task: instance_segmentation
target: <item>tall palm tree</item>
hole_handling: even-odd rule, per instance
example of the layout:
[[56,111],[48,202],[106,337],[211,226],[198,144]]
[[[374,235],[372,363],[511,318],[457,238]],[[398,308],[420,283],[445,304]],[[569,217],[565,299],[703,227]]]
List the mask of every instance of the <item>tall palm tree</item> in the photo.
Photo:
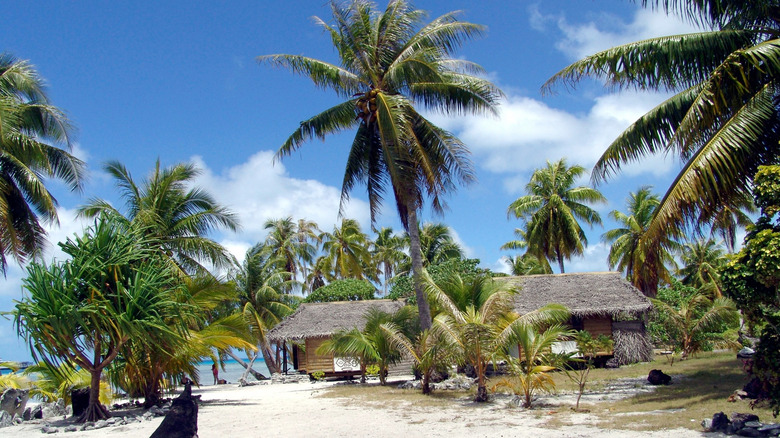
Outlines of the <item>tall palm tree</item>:
[[602,241],[611,244],[608,260],[609,269],[616,268],[625,273],[628,280],[646,295],[653,297],[656,295],[659,281],[669,282],[671,278],[668,266],[675,266],[673,253],[679,246],[676,242],[665,236],[659,240],[647,242],[647,228],[660,201],[657,195],[653,194],[650,186],[642,186],[635,193],[631,192],[626,202],[627,214],[614,209],[609,213],[610,217],[621,225],[617,228],[609,230],[602,235]]
[[758,211],[750,197],[744,196],[742,197],[736,197],[716,211],[708,221],[706,214],[698,220],[701,223],[712,223],[711,236],[713,237],[718,236],[723,240],[726,250],[730,254],[734,254],[737,242],[737,232],[738,228],[745,228],[754,223],[749,214],[756,214]]
[[35,256],[44,245],[46,233],[40,222],[57,222],[57,201],[46,187],[46,178],[60,179],[72,190],[81,190],[86,166],[83,162],[70,154],[72,128],[65,114],[49,102],[44,85],[44,81],[30,62],[19,60],[8,54],[0,54],[0,271],[6,272],[8,255],[20,265]]
[[725,265],[727,261],[723,247],[710,238],[700,238],[683,244],[680,250],[680,255],[682,266],[677,272],[678,276],[682,277],[681,282],[686,285],[692,286],[700,289],[705,288],[712,292],[716,298],[722,296],[721,289],[719,271]]
[[377,266],[381,266],[381,270],[383,277],[383,296],[387,296],[388,290],[388,284],[393,276],[409,257],[403,251],[405,244],[403,238],[393,233],[393,229],[388,227],[384,227],[377,231],[377,236],[372,245],[371,253]]
[[582,166],[576,165],[569,167],[565,158],[553,163],[548,161],[546,167],[535,170],[526,188],[527,195],[517,199],[509,205],[508,214],[524,220],[526,225],[525,234],[529,252],[539,258],[545,257],[552,262],[557,262],[560,273],[564,273],[564,260],[570,259],[572,255],[582,254],[588,240],[578,221],[582,221],[590,225],[601,224],[600,214],[585,204],[607,202],[598,190],[585,186],[574,187],[576,179],[584,175],[585,170]]
[[218,268],[230,268],[233,259],[226,249],[206,236],[209,232],[222,228],[235,232],[240,228],[235,214],[217,203],[204,189],[187,187],[201,172],[192,164],[179,164],[162,169],[158,160],[153,171],[141,185],[137,184],[126,167],[117,161],[108,162],[103,169],[114,179],[127,208],[124,215],[106,201],[93,198],[86,205],[79,208],[79,215],[85,217],[95,217],[103,213],[122,218],[129,224],[143,230],[145,235],[152,237],[158,242],[160,250],[169,257],[185,273],[208,273],[207,269],[200,263],[206,261]]
[[332,279],[354,278],[359,279],[374,279],[376,270],[369,250],[370,242],[368,236],[362,232],[360,225],[356,220],[344,218],[340,226],[334,226],[333,231],[324,233],[320,236],[322,241],[322,248],[325,254],[325,258],[332,274]]
[[776,163],[780,133],[777,100],[780,95],[780,13],[774,0],[741,1],[707,0],[642,0],[644,6],[661,7],[669,13],[677,13],[702,26],[702,32],[654,38],[614,47],[587,57],[561,70],[544,85],[544,91],[561,82],[572,85],[587,77],[600,77],[611,89],[634,89],[670,92],[675,94],[643,115],[609,145],[595,166],[593,176],[595,180],[603,180],[618,172],[623,165],[656,153],[670,154],[681,159],[682,168],[662,199],[646,232],[649,239],[653,240],[669,234],[678,238],[684,237],[687,225],[699,226],[697,219],[702,215],[710,217],[725,205],[734,205],[733,200],[749,196],[752,178],[759,165]]
[[[298,241],[299,255],[299,262],[301,270],[300,278],[305,282],[308,275],[310,266],[314,264],[316,255],[318,248],[321,243],[319,236],[321,232],[316,222],[302,218],[298,220],[295,235]],[[308,291],[304,287],[304,294]]]
[[334,90],[344,101],[302,122],[276,153],[278,159],[291,154],[309,140],[345,130],[357,128],[347,162],[342,189],[342,210],[356,184],[366,183],[373,222],[388,191],[392,193],[402,223],[411,236],[411,255],[422,328],[430,327],[431,319],[420,276],[423,268],[418,229],[418,213],[428,197],[435,212],[444,209],[443,195],[455,189],[456,183],[468,183],[475,180],[467,148],[452,134],[436,126],[418,112],[415,106],[447,113],[494,113],[501,92],[492,83],[474,75],[484,72],[477,64],[452,58],[451,54],[466,41],[483,33],[483,26],[456,20],[456,13],[449,13],[421,26],[426,15],[403,0],[392,0],[384,11],[379,11],[374,4],[364,0],[354,0],[344,5],[332,2],[333,26],[316,17],[316,22],[328,32],[339,56],[340,66],[301,55],[271,55],[259,57],[259,61],[281,67],[310,78],[317,86]]

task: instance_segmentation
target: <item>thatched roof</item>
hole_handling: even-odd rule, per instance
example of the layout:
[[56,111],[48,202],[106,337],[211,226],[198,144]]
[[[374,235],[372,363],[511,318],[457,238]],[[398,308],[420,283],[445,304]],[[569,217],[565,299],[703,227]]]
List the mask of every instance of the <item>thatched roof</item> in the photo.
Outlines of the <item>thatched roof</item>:
[[573,316],[581,317],[592,316],[611,316],[626,315],[630,317],[637,317],[649,311],[653,307],[648,299],[636,288],[623,278],[619,272],[602,272],[598,273],[580,273],[549,275],[538,275],[511,277],[498,277],[498,281],[508,281],[521,287],[519,293],[515,300],[515,310],[522,315],[551,303],[562,304],[569,308]]
[[393,313],[404,305],[402,301],[382,300],[367,300],[365,301],[347,301],[323,303],[304,303],[292,314],[267,333],[267,338],[272,342],[280,342],[286,340],[301,340],[312,337],[327,337],[340,330],[349,330],[354,328],[363,329],[365,322],[364,315],[372,307],[388,313]]

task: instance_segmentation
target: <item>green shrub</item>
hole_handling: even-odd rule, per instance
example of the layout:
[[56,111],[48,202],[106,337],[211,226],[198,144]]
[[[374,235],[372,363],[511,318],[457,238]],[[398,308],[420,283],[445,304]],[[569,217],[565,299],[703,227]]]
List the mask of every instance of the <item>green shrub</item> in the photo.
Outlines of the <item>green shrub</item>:
[[307,296],[303,301],[307,303],[323,302],[346,301],[373,300],[377,289],[369,281],[354,279],[343,279],[334,281],[327,285],[319,288]]

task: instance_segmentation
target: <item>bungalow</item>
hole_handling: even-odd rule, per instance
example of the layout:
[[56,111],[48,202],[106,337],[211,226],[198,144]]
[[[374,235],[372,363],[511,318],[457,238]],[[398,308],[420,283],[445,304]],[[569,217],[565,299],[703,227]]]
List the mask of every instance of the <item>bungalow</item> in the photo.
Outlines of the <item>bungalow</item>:
[[364,316],[370,308],[376,308],[384,312],[393,313],[404,305],[402,301],[382,300],[368,300],[364,301],[350,301],[319,303],[304,303],[292,314],[267,333],[267,337],[270,342],[280,344],[285,342],[292,343],[293,367],[302,373],[324,372],[326,376],[339,376],[354,375],[360,372],[359,364],[355,359],[346,357],[335,357],[331,354],[319,355],[316,351],[319,346],[336,332],[356,328],[363,330],[365,323]]
[[549,275],[538,275],[497,278],[501,281],[508,281],[519,287],[519,292],[515,299],[515,309],[519,314],[524,314],[552,303],[558,303],[568,307],[571,313],[570,326],[577,330],[585,330],[596,336],[603,334],[612,338],[614,342],[614,356],[619,365],[652,360],[652,347],[645,328],[646,315],[652,308],[650,301],[636,288],[623,278],[619,272],[601,272],[599,273],[580,273]]

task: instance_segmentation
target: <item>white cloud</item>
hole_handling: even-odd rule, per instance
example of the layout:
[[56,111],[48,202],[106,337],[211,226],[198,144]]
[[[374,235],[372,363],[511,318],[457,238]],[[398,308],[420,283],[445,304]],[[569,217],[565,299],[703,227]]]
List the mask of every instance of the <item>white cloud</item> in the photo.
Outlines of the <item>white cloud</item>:
[[[503,183],[510,193],[518,193],[528,180],[530,172],[550,161],[566,157],[570,164],[578,164],[588,168],[592,167],[610,143],[635,120],[666,97],[657,93],[627,92],[594,98],[593,105],[587,113],[577,114],[554,108],[538,100],[523,96],[509,95],[502,104],[500,117],[496,118],[469,116],[456,119],[442,119],[435,121],[456,133],[469,147],[482,168],[497,174],[508,174]],[[660,156],[643,159],[641,166],[633,165],[624,166],[623,173],[630,175],[645,173],[658,176],[669,173],[671,163]]]
[[[601,14],[594,17],[590,22],[571,24],[566,17],[558,17],[557,22],[558,28],[563,34],[563,38],[556,44],[556,48],[571,58],[577,60],[615,46],[651,38],[663,36],[699,32],[700,29],[674,15],[668,15],[662,11],[646,9],[638,9],[630,23],[626,23],[611,14]],[[537,26],[543,18],[532,16],[531,26]]]
[[[314,221],[323,229],[329,229],[338,222],[338,214],[340,198],[340,189],[326,185],[318,181],[297,179],[290,177],[281,163],[273,163],[273,153],[269,151],[260,151],[241,164],[230,168],[219,174],[214,173],[199,156],[191,159],[203,172],[194,184],[206,188],[219,203],[229,208],[238,215],[242,228],[239,240],[235,240],[235,236],[223,239],[227,247],[239,260],[243,259],[247,248],[264,239],[266,232],[263,225],[266,220],[291,216],[295,219],[303,218]],[[360,221],[365,231],[369,229],[369,210],[366,202],[353,198],[346,206],[344,216]]]
[[462,250],[466,258],[473,258],[475,255],[475,250],[471,247],[466,244],[462,239],[455,229],[451,227],[448,227],[450,234],[455,242]]

